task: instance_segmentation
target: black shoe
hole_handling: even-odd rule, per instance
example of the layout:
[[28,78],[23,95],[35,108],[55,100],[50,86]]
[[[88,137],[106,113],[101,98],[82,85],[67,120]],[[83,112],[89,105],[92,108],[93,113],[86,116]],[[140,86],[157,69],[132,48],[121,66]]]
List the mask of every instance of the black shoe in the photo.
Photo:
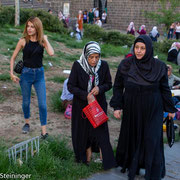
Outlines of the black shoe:
[[25,135],[26,134],[30,131],[30,125],[27,123],[23,126],[22,131]]
[[48,136],[48,133],[44,134],[45,135],[41,134],[41,139],[45,140]]

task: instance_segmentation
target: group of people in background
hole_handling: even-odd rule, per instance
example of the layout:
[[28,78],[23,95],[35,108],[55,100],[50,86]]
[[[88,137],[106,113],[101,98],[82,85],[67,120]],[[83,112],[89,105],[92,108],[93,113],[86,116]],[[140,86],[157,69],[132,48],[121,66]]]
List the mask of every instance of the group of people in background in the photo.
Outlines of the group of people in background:
[[[149,34],[149,35],[151,39],[151,40],[156,42],[158,38],[160,35],[158,31],[157,26],[154,26]],[[135,27],[134,22],[130,22],[130,24],[128,26],[127,30],[127,34],[135,35]],[[137,29],[137,33],[140,35],[144,35],[147,34],[146,26],[145,25],[141,25],[139,29],[138,31]]]
[[[99,8],[92,8],[94,9],[90,9],[89,12],[86,10],[83,12],[83,23],[96,24],[100,26],[101,27],[103,23],[106,23],[107,21],[107,12],[105,9],[102,14],[103,15],[100,15]],[[100,19],[101,25],[99,22]]]
[[168,39],[178,39],[176,40],[180,39],[180,22],[175,22],[177,23],[172,23],[169,29],[168,34]]
[[74,29],[75,35],[77,40],[81,40],[83,36],[83,24],[87,24],[85,23],[91,24],[95,24],[100,27],[102,27],[102,24],[105,23],[106,23],[107,18],[107,14],[105,10],[100,18],[99,8],[93,8],[95,9],[90,9],[89,12],[86,10],[85,11],[79,10],[77,17],[77,21],[75,26]]
[[[178,39],[176,40],[180,39],[180,22],[176,22],[178,23],[172,23],[169,29],[167,37],[169,39]],[[160,35],[158,31],[157,26],[154,26],[149,34],[150,38],[151,36],[152,41],[157,41],[157,39]],[[135,35],[135,27],[134,22],[130,22],[130,24],[128,26],[127,30],[127,34],[130,34]],[[141,25],[139,29],[138,31],[137,29],[137,33],[140,35],[145,34],[147,34],[146,30],[146,26],[145,25]]]

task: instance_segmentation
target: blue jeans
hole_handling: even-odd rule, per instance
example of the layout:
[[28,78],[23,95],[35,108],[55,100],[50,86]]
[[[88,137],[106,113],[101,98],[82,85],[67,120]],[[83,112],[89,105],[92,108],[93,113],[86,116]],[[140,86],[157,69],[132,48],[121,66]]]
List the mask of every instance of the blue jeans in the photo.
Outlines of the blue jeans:
[[20,80],[20,84],[23,98],[22,107],[24,114],[24,118],[27,119],[30,117],[30,107],[31,89],[33,84],[37,95],[38,100],[39,112],[40,119],[41,125],[42,126],[47,124],[47,114],[46,95],[46,89],[44,75],[44,69],[43,67],[39,68],[32,68],[24,67],[21,74]]

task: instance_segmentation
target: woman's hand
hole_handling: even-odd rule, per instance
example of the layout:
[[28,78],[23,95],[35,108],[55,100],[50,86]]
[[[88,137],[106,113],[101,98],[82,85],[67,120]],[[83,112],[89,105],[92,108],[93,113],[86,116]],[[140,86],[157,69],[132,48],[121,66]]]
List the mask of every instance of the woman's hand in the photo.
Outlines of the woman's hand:
[[168,113],[168,116],[170,120],[172,118],[173,119],[175,115],[175,113]]
[[11,80],[16,83],[18,83],[20,79],[16,76],[12,74],[9,76],[11,76]]
[[91,93],[95,96],[99,94],[99,88],[100,87],[96,86],[91,90]]
[[95,99],[94,95],[90,92],[87,97],[88,103],[89,104],[95,100]]
[[115,110],[114,113],[114,117],[118,119],[121,119],[121,110]]

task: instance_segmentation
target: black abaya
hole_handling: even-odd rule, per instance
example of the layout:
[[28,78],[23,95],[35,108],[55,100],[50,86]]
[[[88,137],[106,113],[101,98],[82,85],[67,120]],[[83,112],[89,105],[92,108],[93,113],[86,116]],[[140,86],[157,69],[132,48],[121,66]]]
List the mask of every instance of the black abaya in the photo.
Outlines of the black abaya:
[[141,42],[145,44],[146,48],[146,52],[142,59],[137,59],[135,55],[123,60],[119,65],[114,84],[113,91],[113,96],[109,104],[116,110],[123,109],[123,117],[121,127],[116,154],[116,160],[119,166],[121,166],[125,171],[126,167],[129,171],[129,179],[134,179],[136,172],[138,172],[141,167],[146,169],[145,178],[147,180],[159,180],[165,176],[165,165],[163,141],[163,111],[173,113],[177,111],[174,106],[171,93],[168,84],[167,69],[166,64],[157,59],[153,58],[153,51],[152,42],[148,36],[142,35],[135,40],[134,47],[137,42]]
[[[116,160],[118,165],[125,169],[127,168],[129,171],[129,178],[134,179],[136,172],[141,168],[146,168],[146,174],[145,176],[146,180],[150,179],[154,179],[159,180],[165,175],[165,165],[163,143],[163,111],[170,112],[176,112],[176,109],[174,107],[171,95],[168,85],[167,74],[165,74],[159,82],[152,83],[151,85],[140,85],[133,82],[128,81],[128,77],[121,74],[120,66],[119,66],[115,81],[114,88],[114,94],[111,100],[110,105],[116,109],[123,109],[123,116],[116,154]],[[166,66],[162,62],[162,66]]]
[[[72,109],[72,139],[73,147],[75,154],[76,161],[86,163],[87,159],[86,158],[86,149],[90,147],[94,148],[93,147],[93,143],[94,143],[93,139],[95,139],[99,149],[101,148],[103,159],[103,165],[104,169],[109,169],[115,166],[115,162],[113,153],[109,138],[108,124],[106,123],[94,129],[90,123],[88,119],[82,118],[82,109],[88,104],[87,99],[88,94],[87,89],[89,79],[89,75],[88,75],[77,61],[73,65],[70,76],[68,82],[68,90],[74,95]],[[98,71],[99,79],[99,94],[95,97],[103,109],[107,114],[107,104],[105,96],[105,92],[111,89],[112,85],[111,81],[111,77],[108,65],[105,61],[102,61],[101,67]]]

